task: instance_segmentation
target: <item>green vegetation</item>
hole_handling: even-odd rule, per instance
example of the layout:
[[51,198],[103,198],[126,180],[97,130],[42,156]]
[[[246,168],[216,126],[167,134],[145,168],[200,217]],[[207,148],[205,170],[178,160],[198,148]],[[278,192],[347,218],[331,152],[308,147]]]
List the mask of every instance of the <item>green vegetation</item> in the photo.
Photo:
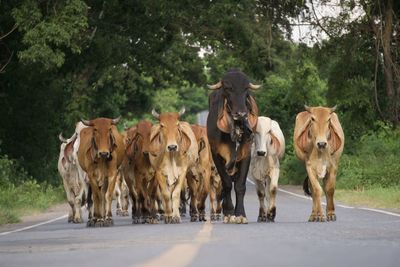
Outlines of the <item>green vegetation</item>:
[[[134,125],[140,119],[151,119],[150,110],[155,107],[159,112],[179,110],[184,105],[187,111],[184,119],[194,123],[195,114],[208,107],[206,84],[216,83],[225,71],[233,67],[242,69],[250,78],[252,82],[264,85],[255,95],[261,114],[279,121],[287,141],[287,152],[282,165],[282,183],[300,184],[305,176],[304,168],[294,156],[291,142],[295,115],[303,109],[303,104],[337,106],[346,137],[346,144],[338,178],[338,188],[364,190],[372,188],[389,188],[398,186],[399,159],[400,93],[400,32],[399,28],[400,2],[392,0],[373,1],[347,0],[339,1],[336,14],[317,18],[311,5],[316,1],[293,0],[277,1],[244,0],[194,1],[143,0],[139,1],[47,0],[40,1],[28,0],[1,0],[0,19],[0,136],[2,169],[14,173],[0,174],[0,191],[10,192],[24,186],[37,193],[36,198],[43,192],[58,190],[60,182],[56,169],[59,146],[58,134],[71,135],[75,124],[80,118],[111,117],[122,116],[124,121],[119,127]],[[291,41],[295,23],[314,25],[314,31],[323,31],[329,39],[314,38],[313,47]],[[318,1],[320,6],[329,5],[328,1]]]
[[55,187],[44,183],[40,184],[38,183],[31,177],[14,161],[3,155],[0,159],[0,225],[10,223],[19,222],[22,215],[28,215],[38,211],[42,211],[54,204],[59,203],[65,200],[64,196],[65,194],[61,186]]

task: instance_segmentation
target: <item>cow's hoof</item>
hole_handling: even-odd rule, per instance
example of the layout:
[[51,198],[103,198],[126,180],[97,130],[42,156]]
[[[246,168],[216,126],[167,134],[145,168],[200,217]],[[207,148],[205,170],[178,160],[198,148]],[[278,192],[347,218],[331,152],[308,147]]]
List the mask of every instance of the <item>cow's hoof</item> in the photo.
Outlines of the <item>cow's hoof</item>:
[[313,214],[310,216],[308,221],[311,222],[325,222],[326,220],[325,216],[322,214]]
[[114,225],[114,222],[112,218],[109,217],[105,219],[104,224],[105,227],[109,227]]
[[216,220],[219,221],[220,221],[222,217],[221,218],[221,214],[217,214],[216,216]]
[[215,214],[211,214],[210,216],[210,220],[213,222],[216,221],[216,215]]
[[92,218],[88,220],[87,223],[87,227],[95,227],[96,221],[96,219]]
[[228,224],[236,224],[236,216],[232,215],[225,215],[223,221],[223,223]]
[[276,215],[276,207],[273,207],[268,211],[267,216],[267,222],[274,222]]
[[173,224],[180,224],[181,223],[181,219],[180,216],[173,216],[171,222]]
[[68,217],[68,223],[74,222],[74,219],[72,215]]
[[105,223],[104,220],[105,219],[98,219],[97,221],[96,219],[95,226],[96,227],[103,227]]
[[155,217],[153,218],[151,218],[149,223],[152,224],[158,224],[159,222],[159,220]]
[[169,224],[172,223],[172,216],[166,216],[165,214],[164,219],[165,224]]
[[337,218],[335,214],[332,214],[327,216],[327,221],[336,221]]
[[122,211],[119,207],[116,211],[116,215],[119,216],[124,216],[122,214],[124,213]]
[[120,216],[124,217],[129,216],[129,212],[126,210],[121,210],[118,214],[118,210],[117,213],[117,215]]
[[199,221],[203,221],[203,222],[207,221],[206,218],[205,213],[202,212],[199,216]]
[[258,215],[257,222],[261,223],[259,222],[265,222],[266,221],[266,217],[261,215],[259,217]]
[[83,223],[83,219],[81,218],[75,218],[73,221],[73,223],[78,223],[76,224],[80,223]]
[[139,224],[140,222],[140,218],[138,217],[133,217],[132,220],[132,224]]
[[241,215],[241,216],[236,217],[236,224],[248,224],[248,222],[247,218]]
[[197,222],[199,218],[198,215],[192,215],[190,219],[191,222]]

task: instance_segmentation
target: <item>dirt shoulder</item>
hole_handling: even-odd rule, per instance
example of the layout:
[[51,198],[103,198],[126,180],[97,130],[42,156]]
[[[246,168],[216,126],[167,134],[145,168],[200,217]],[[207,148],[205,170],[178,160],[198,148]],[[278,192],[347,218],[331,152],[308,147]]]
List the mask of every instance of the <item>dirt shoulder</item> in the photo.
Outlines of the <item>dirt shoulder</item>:
[[[12,230],[18,229],[36,224],[49,220],[57,218],[62,216],[68,214],[69,209],[69,205],[66,203],[62,203],[64,204],[59,204],[55,205],[44,211],[40,212],[35,212],[29,215],[22,216],[21,218],[21,222],[18,223],[1,225],[0,228],[0,233],[3,232],[14,231]],[[67,220],[67,218],[64,219]]]

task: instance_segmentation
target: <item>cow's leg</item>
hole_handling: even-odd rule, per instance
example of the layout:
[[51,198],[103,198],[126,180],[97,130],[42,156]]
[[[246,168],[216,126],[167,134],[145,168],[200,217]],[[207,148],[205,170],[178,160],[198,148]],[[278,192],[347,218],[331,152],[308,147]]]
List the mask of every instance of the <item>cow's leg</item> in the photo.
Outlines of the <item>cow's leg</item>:
[[68,177],[66,178],[62,177],[65,193],[66,191],[66,195],[68,203],[69,204],[71,209],[69,210],[68,217],[68,223],[73,222],[74,214],[74,198],[73,193],[72,193],[69,185],[66,180]]
[[102,217],[101,216],[100,206],[101,198],[100,194],[101,194],[99,186],[98,186],[96,181],[96,177],[90,177],[89,179],[90,183],[90,187],[92,192],[92,196],[93,204],[92,211],[93,209],[92,215],[89,219],[87,223],[88,228],[89,227],[95,227],[96,223],[101,224]]
[[236,204],[235,208],[236,222],[240,224],[246,224],[248,223],[244,207],[244,197],[246,190],[247,175],[248,173],[250,162],[250,155],[248,155],[248,156],[241,161],[240,160],[239,167],[239,173],[237,173],[237,178],[235,181]]
[[184,183],[186,178],[186,174],[187,170],[183,168],[182,173],[178,179],[177,183],[172,193],[172,206],[173,204],[172,213],[173,211],[172,218],[172,223],[181,223],[180,213],[179,210],[181,199],[181,193],[182,187]]
[[108,179],[108,184],[105,195],[105,226],[112,226],[114,222],[113,223],[112,214],[112,207],[113,193],[114,193],[117,180],[117,177],[118,173],[116,169],[109,174],[107,181]]
[[162,198],[162,202],[164,209],[164,220],[166,224],[168,224],[172,222],[172,208],[171,197],[171,193],[167,185],[166,178],[162,175],[160,171],[156,171],[156,178],[159,185]]
[[236,220],[234,214],[234,207],[232,201],[231,195],[232,187],[232,178],[226,173],[225,166],[221,157],[213,153],[212,154],[215,165],[221,178],[222,184],[222,206],[224,217],[224,223],[234,222]]
[[220,184],[217,189],[216,192],[217,207],[216,212],[216,217],[217,215],[216,219],[219,220],[221,219],[222,205],[222,185]]
[[190,216],[191,222],[195,222],[198,220],[199,216],[199,212],[197,206],[197,202],[198,198],[197,193],[198,195],[198,183],[195,178],[193,174],[189,171],[187,175],[187,183],[189,187],[190,201]]
[[206,168],[204,171],[203,175],[202,186],[202,190],[200,191],[198,207],[199,213],[200,213],[199,218],[200,221],[206,221],[205,214],[205,212],[206,200],[209,193],[210,188],[211,170],[210,168]]
[[328,221],[336,221],[336,217],[334,203],[334,196],[336,179],[337,169],[333,167],[332,166],[329,172],[328,171],[327,177],[324,178],[324,191],[326,196],[327,206],[326,208],[327,218]]
[[217,203],[216,194],[216,189],[212,183],[210,190],[210,219],[211,221],[215,221],[217,219],[216,216]]
[[122,184],[121,190],[122,202],[121,201],[122,208],[122,216],[129,216],[128,207],[129,209],[129,192],[127,187],[125,183],[123,181]]
[[259,201],[259,215],[257,221],[258,222],[265,222],[267,219],[266,215],[267,213],[267,209],[265,204],[266,188],[265,180],[262,178],[260,179],[254,179],[256,187],[256,189]]
[[269,176],[267,180],[268,194],[268,203],[267,220],[270,222],[274,222],[276,215],[276,197],[278,186],[279,172],[279,168],[273,167],[270,171],[270,172]]
[[312,212],[309,218],[310,223],[311,222],[323,222],[327,219],[325,219],[325,215],[321,205],[321,201],[322,189],[320,185],[317,177],[315,173],[311,167],[307,165],[306,169],[308,174],[310,187],[311,187],[311,191],[313,203],[313,207]]
[[148,193],[149,198],[148,200],[149,204],[150,218],[150,223],[152,224],[156,224],[158,223],[157,212],[156,203],[158,187],[158,184],[155,178],[154,178],[150,181],[149,188],[149,195]]
[[115,187],[116,206],[116,215],[121,216],[122,216],[121,199],[121,194],[120,181],[120,177],[117,177],[117,179]]
[[83,200],[83,195],[84,197],[86,187],[86,183],[83,178],[79,176],[79,172],[78,174],[78,190],[79,190],[76,194],[74,201],[75,209],[74,223],[82,223],[83,221],[82,214],[82,210],[81,208]]

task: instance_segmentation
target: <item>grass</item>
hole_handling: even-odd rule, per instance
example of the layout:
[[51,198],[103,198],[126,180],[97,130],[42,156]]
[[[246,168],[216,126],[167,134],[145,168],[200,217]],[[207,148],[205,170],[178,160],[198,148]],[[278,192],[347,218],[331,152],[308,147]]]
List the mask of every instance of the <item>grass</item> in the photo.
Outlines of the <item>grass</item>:
[[400,209],[400,186],[395,186],[386,188],[378,187],[379,186],[360,190],[338,189],[335,192],[335,199],[342,202],[356,206],[363,206],[372,208],[395,209]]
[[43,184],[39,184],[34,180],[29,180],[18,186],[10,185],[0,188],[0,225],[10,223],[20,222],[21,216],[33,214],[37,212],[43,211],[53,205],[64,201],[64,193],[62,187],[54,187]]

